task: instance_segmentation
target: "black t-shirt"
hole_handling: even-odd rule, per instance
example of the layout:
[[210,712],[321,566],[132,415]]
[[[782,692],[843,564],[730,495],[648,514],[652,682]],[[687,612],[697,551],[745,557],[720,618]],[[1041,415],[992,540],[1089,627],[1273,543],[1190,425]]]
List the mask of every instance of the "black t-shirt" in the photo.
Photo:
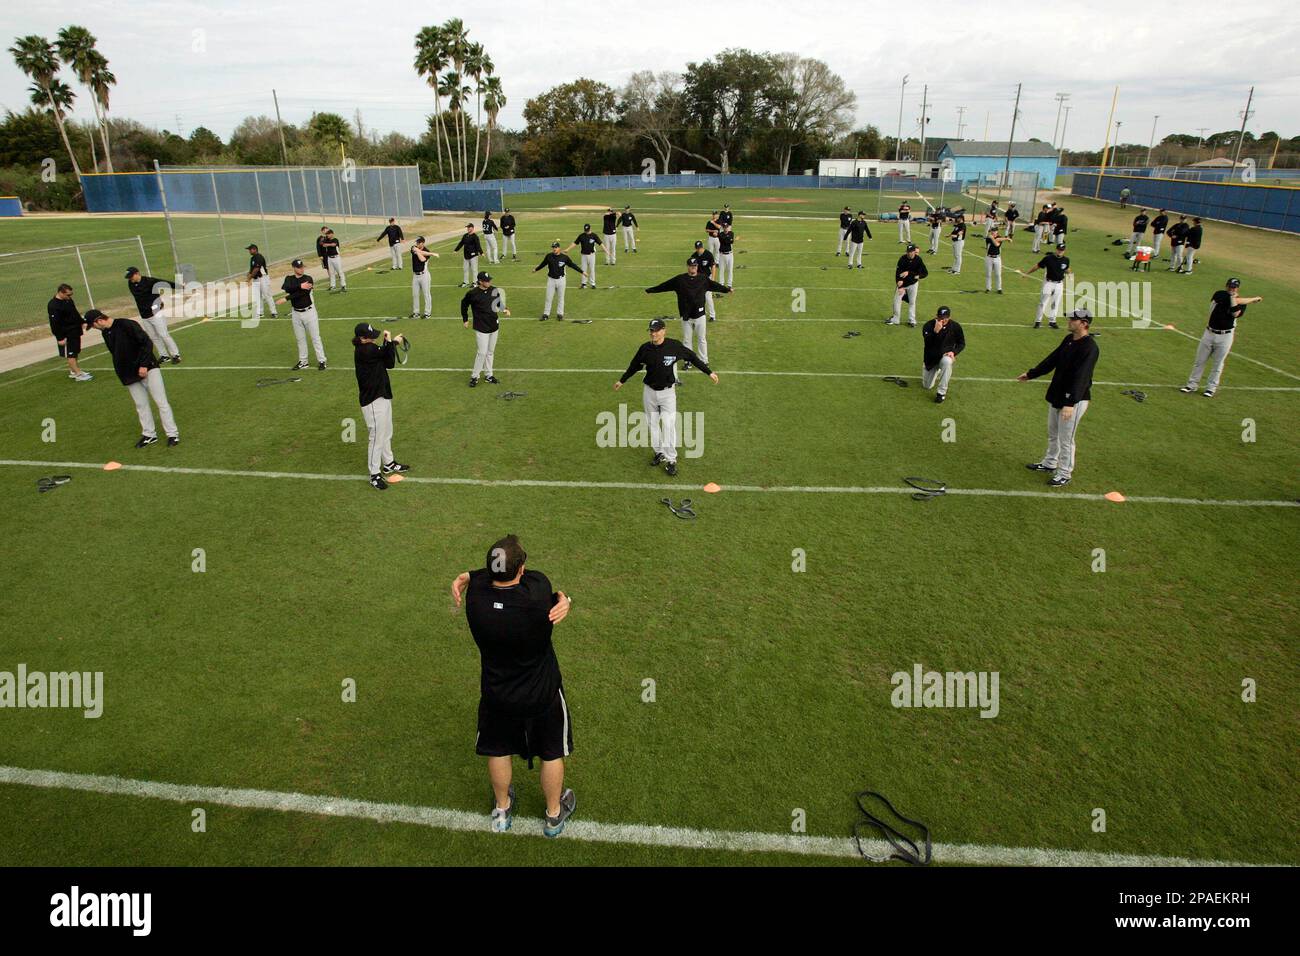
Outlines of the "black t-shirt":
[[1014,222],[1020,218],[1020,214],[1019,209],[1011,208],[1006,211],[1005,218],[1010,222]]
[[866,237],[870,237],[869,223],[864,219],[854,219],[849,226],[849,237],[851,242],[856,243],[862,243]]
[[1208,322],[1208,328],[1217,331],[1226,331],[1234,328],[1236,319],[1242,316],[1246,310],[1246,305],[1234,305],[1232,294],[1225,290],[1218,290],[1212,296],[1213,307]]
[[387,370],[394,367],[396,360],[396,347],[394,342],[389,341],[381,344],[370,342],[360,342],[354,348],[354,361],[359,391],[359,402],[362,407],[366,407],[379,398],[392,399],[392,392]]
[[1167,233],[1173,245],[1181,245],[1189,228],[1185,221],[1178,221],[1168,228]]
[[637,226],[638,224],[636,218],[632,213],[625,211],[619,217],[619,223],[623,226]]
[[603,235],[614,235],[616,232],[617,214],[610,212],[603,215],[602,220]]
[[986,237],[986,256],[991,259],[996,259],[1000,258],[1000,243],[995,241],[990,237]]
[[466,591],[466,617],[481,658],[480,704],[488,710],[514,717],[536,716],[551,705],[562,686],[562,677],[552,643],[553,626],[547,615],[558,599],[546,575],[526,569],[518,584],[510,587],[494,587],[489,570],[484,568],[471,571]]
[[722,226],[732,225],[733,221],[733,214],[728,210],[724,210],[719,215],[717,221]]
[[736,238],[733,231],[725,230],[719,233],[719,250],[720,254],[731,254],[734,242]]
[[581,255],[589,255],[593,254],[595,249],[600,242],[599,238],[595,233],[589,232],[583,232],[575,238],[574,243],[579,246]]
[[463,250],[463,255],[465,260],[469,260],[477,257],[481,254],[481,245],[478,233],[465,233],[454,248],[453,251]]
[[1191,226],[1187,231],[1185,239],[1186,243],[1194,249],[1199,249],[1202,241],[1203,227],[1199,224]]
[[334,236],[326,236],[319,241],[319,246],[322,251],[325,258],[335,258],[339,256],[339,240]]
[[900,220],[904,220],[905,221],[910,219],[910,207],[905,205],[904,206],[900,206],[898,214]]
[[849,212],[845,211],[840,213],[839,218],[841,229],[848,229],[853,220],[853,216]]
[[[701,248],[695,251],[692,257],[697,261],[699,274],[711,278],[716,264],[716,260],[713,254],[709,250]],[[721,244],[721,233],[718,238]]]
[[939,365],[943,355],[949,352],[960,354],[965,348],[964,333],[960,324],[950,318],[941,331],[936,331],[936,319],[931,319],[922,327],[923,347],[923,364],[927,370],[932,369]]
[[928,276],[928,270],[923,259],[918,255],[909,259],[905,253],[897,262],[895,276],[895,281],[903,283],[904,287],[910,286]]
[[658,391],[673,385],[674,379],[673,367],[677,361],[689,361],[702,372],[707,375],[712,373],[710,367],[680,341],[666,337],[660,346],[648,341],[642,344],[619,381],[626,382],[641,369],[645,369],[644,384]]
[[482,233],[485,235],[490,235],[497,231],[498,227],[496,222],[489,217],[482,220]]
[[719,224],[716,220],[710,219],[706,225],[706,233],[711,237],[717,237],[719,230]]
[[411,251],[411,267],[413,275],[418,275],[424,273],[427,267],[427,258],[423,259],[416,254],[417,247],[412,246]]
[[495,288],[484,289],[476,285],[462,297],[460,308],[463,321],[469,319],[471,309],[473,314],[473,328],[475,332],[490,333],[499,331],[499,317],[496,307],[498,300]]
[[1151,222],[1151,227],[1154,234],[1158,235],[1164,233],[1168,224],[1168,217],[1164,215],[1157,215]]
[[1058,213],[1053,220],[1053,230],[1054,234],[1065,234],[1068,230],[1068,217],[1063,213]]
[[153,369],[158,367],[151,340],[136,321],[128,319],[115,319],[109,328],[101,330],[106,347],[113,359],[114,370],[123,385],[130,385],[140,381],[139,368]]
[[312,277],[305,273],[300,277],[292,274],[284,278],[281,290],[287,293],[292,307],[296,310],[301,311],[313,305],[311,290],[302,288],[303,282],[312,282]]
[[1070,265],[1070,261],[1068,257],[1049,254],[1045,256],[1037,263],[1038,267],[1045,270],[1047,281],[1056,282],[1063,282]]
[[699,318],[705,314],[706,304],[706,291],[726,293],[730,292],[730,287],[717,283],[701,272],[693,277],[686,273],[679,274],[655,286],[645,289],[647,293],[675,292],[680,317],[687,319]]
[[56,297],[49,300],[47,308],[51,332],[57,339],[80,338],[84,325],[83,320],[72,299],[60,299]]
[[953,242],[964,241],[966,234],[966,226],[965,222],[958,222],[954,224],[950,237]]

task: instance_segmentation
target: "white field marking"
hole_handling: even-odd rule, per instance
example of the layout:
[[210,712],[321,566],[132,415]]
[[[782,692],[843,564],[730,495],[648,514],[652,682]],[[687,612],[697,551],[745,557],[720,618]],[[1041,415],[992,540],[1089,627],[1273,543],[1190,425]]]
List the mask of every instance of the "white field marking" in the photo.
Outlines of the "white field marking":
[[[420,826],[449,831],[491,833],[486,813],[378,802],[292,792],[175,784],[118,777],[0,766],[0,784],[78,791],[117,796],[305,814]],[[854,858],[859,855],[852,839],[765,832],[712,830],[654,825],[605,823],[577,818],[565,826],[563,839],[587,842],[725,852],[776,853],[835,858]],[[1071,850],[952,844],[933,844],[932,861],[945,864],[1060,867],[1105,866],[1219,867],[1259,865],[1237,862]],[[868,840],[862,842],[868,853],[878,858],[892,852],[884,841]],[[543,837],[541,825],[522,825],[505,832],[514,836]]]
[[[722,369],[721,375],[871,379],[875,380],[889,377],[918,378],[914,373],[875,373],[853,372],[739,370]],[[621,374],[624,368],[514,368],[502,366],[497,370],[511,373]],[[169,366],[168,373],[187,371],[268,371],[287,370],[283,366],[245,365],[201,366],[185,364],[180,366]],[[394,372],[423,372],[464,374],[472,371],[471,367],[423,367],[406,365],[395,368]],[[1146,383],[1094,381],[1094,385],[1134,388],[1180,388],[1178,383]],[[1220,386],[1220,389],[1273,392],[1300,392],[1300,386]],[[1021,384],[1014,378],[981,377],[961,376],[959,381],[1002,384]],[[339,365],[327,366],[326,371],[351,373],[355,370]],[[89,371],[112,371],[106,367],[92,367]]]
[[[641,482],[608,482],[520,479],[483,479],[416,476],[406,473],[402,482],[435,485],[496,487],[528,487],[588,490],[646,490],[661,491],[667,486],[661,483]],[[368,481],[368,475],[265,471],[124,464],[114,472],[139,472],[177,475],[357,482]],[[916,490],[909,486],[769,486],[728,484],[724,491],[754,493],[842,494],[859,495],[884,494],[911,494]],[[1238,499],[1204,499],[1126,495],[1126,502],[1173,505],[1300,508],[1300,500]],[[949,487],[945,494],[959,496],[1062,499],[1109,503],[1103,494],[997,489],[966,489]],[[103,470],[103,463],[20,460],[0,459],[0,466]],[[702,491],[702,486],[678,486],[688,488]]]
[[[66,360],[56,355],[43,361],[55,361],[59,363],[53,367],[16,379],[0,382],[0,387],[20,383],[47,374],[59,371],[67,371]],[[201,324],[206,320],[199,320],[174,328],[169,328],[169,332],[173,333],[185,330]],[[101,348],[102,344],[88,346],[82,354],[92,348]],[[89,371],[91,370],[83,366],[83,370]]]

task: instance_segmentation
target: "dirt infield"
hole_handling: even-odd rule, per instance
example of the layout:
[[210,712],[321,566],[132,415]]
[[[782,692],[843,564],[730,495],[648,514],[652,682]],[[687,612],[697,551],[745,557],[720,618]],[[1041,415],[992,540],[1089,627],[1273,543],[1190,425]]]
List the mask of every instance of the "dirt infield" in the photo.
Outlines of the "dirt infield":
[[795,198],[773,197],[762,197],[749,200],[749,202],[758,203],[787,204],[795,204],[808,203],[810,200]]

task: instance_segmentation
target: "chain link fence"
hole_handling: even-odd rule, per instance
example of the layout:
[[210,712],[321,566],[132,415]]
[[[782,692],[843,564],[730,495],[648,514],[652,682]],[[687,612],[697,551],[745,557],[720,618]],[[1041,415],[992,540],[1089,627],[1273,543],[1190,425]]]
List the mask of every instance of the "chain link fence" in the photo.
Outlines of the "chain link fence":
[[[75,302],[81,313],[95,307],[114,314],[134,315],[134,304],[128,292],[124,274],[126,266],[133,265],[149,274],[150,265],[141,236],[129,238],[0,254],[0,331],[42,326],[48,321],[47,304],[62,282],[73,286]],[[165,270],[166,263],[154,263]]]

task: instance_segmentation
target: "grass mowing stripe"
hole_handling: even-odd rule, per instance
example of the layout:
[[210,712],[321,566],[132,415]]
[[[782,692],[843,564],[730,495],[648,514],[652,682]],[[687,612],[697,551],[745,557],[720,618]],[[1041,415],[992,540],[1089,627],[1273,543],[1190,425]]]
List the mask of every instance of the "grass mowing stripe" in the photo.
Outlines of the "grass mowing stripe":
[[[422,484],[494,487],[531,487],[588,490],[643,490],[662,491],[665,486],[660,483],[636,482],[603,482],[527,479],[483,479],[405,475],[402,481]],[[122,464],[119,471],[205,476],[364,482],[369,476],[354,474],[336,474]],[[876,486],[772,486],[731,484],[724,487],[724,491],[754,493],[838,494],[860,495],[881,494],[911,494],[916,490],[910,487]],[[1300,500],[1240,499],[1210,499],[1125,495],[1126,502],[1175,505],[1300,508]],[[946,494],[958,496],[1062,499],[1109,503],[1105,495],[1073,492],[996,489],[965,489],[948,487]],[[0,466],[103,470],[103,464],[83,462],[59,462],[0,459]],[[697,486],[683,485],[693,491]]]
[[[116,777],[0,766],[0,783],[49,789],[76,790],[110,795],[349,818],[423,826],[446,830],[482,832],[488,829],[486,814],[451,809],[376,802],[320,795],[241,788],[184,785]],[[747,831],[734,831],[607,823],[577,819],[565,826],[564,839],[590,842],[744,852],[773,852],[826,857],[853,857],[858,854],[852,839]],[[961,865],[1001,865],[1052,867],[1075,866],[1244,866],[1249,864],[1221,861],[1108,853],[956,844],[935,844],[932,849],[934,862]],[[892,851],[882,840],[863,841],[870,855],[880,857]],[[521,826],[505,832],[514,836],[542,836],[540,827]]]

